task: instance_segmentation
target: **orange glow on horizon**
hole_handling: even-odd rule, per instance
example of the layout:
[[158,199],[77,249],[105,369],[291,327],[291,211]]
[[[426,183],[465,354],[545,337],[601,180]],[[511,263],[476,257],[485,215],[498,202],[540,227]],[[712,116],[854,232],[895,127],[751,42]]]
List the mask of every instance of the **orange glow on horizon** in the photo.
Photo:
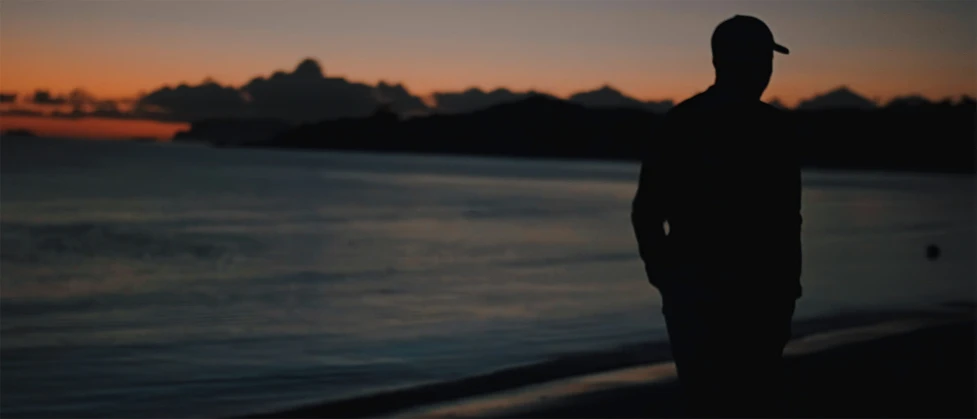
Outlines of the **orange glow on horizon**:
[[190,124],[141,120],[133,120],[87,117],[74,119],[39,116],[22,116],[2,115],[0,119],[0,129],[4,130],[17,129],[26,129],[39,136],[58,137],[71,137],[95,139],[115,139],[152,138],[162,141],[169,141],[176,132],[188,129]]
[[934,100],[977,93],[974,14],[977,3],[960,1],[857,2],[724,0],[717,2],[450,2],[385,2],[381,5],[353,2],[175,2],[4,2],[2,68],[0,79],[1,90],[27,96],[37,89],[48,89],[56,96],[81,87],[101,99],[134,98],[165,85],[198,84],[209,77],[225,85],[241,86],[255,77],[268,77],[276,71],[291,71],[303,58],[317,58],[327,76],[370,84],[383,80],[404,85],[412,94],[423,97],[437,91],[459,92],[474,86],[488,91],[503,87],[516,91],[536,90],[563,97],[607,84],[636,99],[682,101],[713,82],[709,38],[717,23],[736,13],[760,16],[792,54],[776,57],[774,77],[766,98],[778,98],[788,106],[843,85],[866,97],[886,101],[898,95],[919,94]]
[[[280,71],[290,72],[305,58],[317,59],[326,76],[372,85],[382,81],[401,84],[413,95],[424,98],[435,92],[459,92],[475,87],[487,92],[502,87],[517,92],[533,90],[563,97],[608,85],[637,100],[680,102],[713,84],[710,37],[717,23],[737,13],[761,17],[770,27],[778,41],[791,48],[791,55],[775,57],[773,78],[764,100],[777,99],[787,107],[842,86],[883,105],[896,96],[919,95],[932,100],[977,95],[977,28],[972,24],[977,2],[928,0],[894,2],[725,0],[709,2],[598,2],[385,2],[381,5],[361,2],[82,2],[4,1],[0,83],[3,93],[18,93],[16,108],[22,109],[35,90],[43,89],[58,97],[80,87],[100,99],[135,99],[162,86],[197,85],[208,78],[233,88]],[[42,134],[104,137],[149,136],[165,138],[177,129],[174,124],[118,120],[62,120],[8,116],[4,124],[14,128],[14,123]]]
[[[704,68],[687,74],[683,77],[637,75],[587,83],[536,83],[523,79],[516,79],[497,85],[486,83],[468,83],[460,79],[423,77],[410,81],[385,78],[366,80],[350,76],[344,77],[349,81],[374,85],[381,81],[403,84],[410,93],[423,99],[439,92],[460,92],[473,88],[487,92],[501,88],[516,92],[533,90],[565,98],[577,93],[593,90],[608,85],[631,97],[644,101],[672,100],[677,103],[707,88],[713,81],[712,68]],[[764,99],[776,98],[790,106],[844,85],[868,98],[884,102],[896,97],[917,94],[936,100],[977,94],[977,82],[939,80],[932,86],[912,86],[902,81],[884,77],[868,83],[849,83],[842,77],[827,75],[813,79],[775,73]],[[40,83],[32,78],[16,78],[9,75],[20,70],[15,66],[5,65],[3,71],[9,74],[4,78],[3,93],[17,93],[19,107],[24,107],[25,101],[37,90],[49,90],[54,96],[62,96],[79,87],[100,99],[133,100],[148,92],[164,86],[174,87],[181,84],[198,85],[204,77],[194,81],[177,79],[164,82],[106,75],[105,79],[93,84],[94,88],[66,83]],[[239,87],[248,81],[215,79],[223,85]],[[251,76],[269,76],[271,72]],[[343,77],[331,73],[329,77]]]
[[[707,64],[674,74],[644,74],[637,70],[619,72],[613,77],[596,78],[550,79],[544,77],[535,81],[526,75],[493,74],[485,69],[431,74],[409,74],[409,78],[384,77],[362,78],[356,74],[376,75],[375,68],[358,67],[346,72],[327,72],[328,77],[345,77],[348,81],[375,85],[380,81],[403,84],[410,93],[421,98],[429,98],[438,92],[460,92],[474,87],[487,92],[501,88],[517,92],[533,90],[565,98],[576,93],[593,90],[608,85],[631,97],[645,101],[671,100],[677,103],[707,88],[713,81],[713,69]],[[923,83],[909,83],[898,74],[882,74],[874,79],[852,82],[845,75],[822,72],[813,77],[808,74],[799,74],[794,68],[805,67],[805,63],[792,63],[785,59],[782,70],[776,70],[764,98],[768,100],[775,98],[789,106],[844,85],[870,99],[885,102],[895,97],[918,94],[933,100],[939,100],[977,94],[977,81],[958,77],[968,68],[946,69],[947,77],[934,77]],[[196,85],[208,77],[165,77],[161,74],[141,74],[107,73],[100,71],[85,72],[85,80],[77,80],[54,73],[38,72],[37,66],[6,62],[3,68],[3,93],[18,93],[18,107],[22,107],[35,90],[49,90],[53,96],[62,96],[79,87],[100,99],[134,100],[146,93],[165,86]],[[242,72],[212,78],[223,85],[241,87],[254,77],[269,77],[276,69],[269,68],[264,72]],[[291,71],[291,65],[279,70]],[[329,62],[319,60],[325,67]]]

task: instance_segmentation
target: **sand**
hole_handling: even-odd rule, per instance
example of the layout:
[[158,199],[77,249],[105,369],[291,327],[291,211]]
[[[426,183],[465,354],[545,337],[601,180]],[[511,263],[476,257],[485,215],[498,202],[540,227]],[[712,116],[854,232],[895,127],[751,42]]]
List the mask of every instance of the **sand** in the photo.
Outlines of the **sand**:
[[[801,323],[786,351],[791,415],[797,417],[975,417],[975,367],[977,327],[972,306],[950,313],[913,313],[868,315],[818,320],[818,324]],[[673,363],[668,362],[668,348],[660,343],[630,347],[602,353],[582,354],[448,383],[439,383],[295,409],[253,417],[396,417],[423,418],[467,417],[520,418],[673,417],[682,415]],[[825,330],[825,323],[837,326]]]

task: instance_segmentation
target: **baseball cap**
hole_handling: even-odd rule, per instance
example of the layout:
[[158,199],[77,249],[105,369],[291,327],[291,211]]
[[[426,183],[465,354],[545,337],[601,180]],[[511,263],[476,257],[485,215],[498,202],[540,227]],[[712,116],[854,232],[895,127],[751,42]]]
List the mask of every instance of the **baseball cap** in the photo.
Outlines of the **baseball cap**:
[[736,15],[718,24],[711,38],[713,56],[749,54],[750,53],[774,51],[784,54],[789,54],[789,49],[775,42],[772,32],[766,24],[756,17],[743,15]]

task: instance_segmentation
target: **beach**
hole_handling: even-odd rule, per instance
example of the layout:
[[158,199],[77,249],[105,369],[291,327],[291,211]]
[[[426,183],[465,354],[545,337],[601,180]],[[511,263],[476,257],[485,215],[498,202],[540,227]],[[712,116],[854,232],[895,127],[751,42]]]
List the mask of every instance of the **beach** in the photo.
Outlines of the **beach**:
[[[785,351],[790,417],[975,417],[975,340],[977,329],[972,306],[937,314],[893,316],[884,321],[872,320],[867,324],[800,336],[792,340]],[[673,363],[665,361],[563,378],[525,386],[526,375],[516,372],[377,395],[274,413],[260,414],[254,417],[386,417],[409,418],[582,418],[603,417],[630,418],[683,416],[683,411]],[[481,391],[488,393],[429,405],[422,404],[441,397]],[[506,382],[519,388],[495,391]],[[567,364],[553,363],[550,368],[565,368]]]
[[[788,358],[788,373],[791,398],[788,404],[792,417],[975,417],[974,322],[958,322],[921,329],[906,333],[825,350],[817,353]],[[553,418],[626,417],[630,418],[682,416],[682,408],[677,404],[679,390],[674,382],[660,384],[638,385],[591,393],[569,399],[527,406],[522,410],[498,414],[494,417]]]

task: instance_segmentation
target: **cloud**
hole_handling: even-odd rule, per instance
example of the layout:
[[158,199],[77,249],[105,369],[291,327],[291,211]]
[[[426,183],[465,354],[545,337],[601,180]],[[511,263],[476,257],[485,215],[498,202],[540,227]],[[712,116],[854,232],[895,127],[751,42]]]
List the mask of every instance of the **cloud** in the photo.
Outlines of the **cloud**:
[[162,119],[187,120],[218,117],[239,116],[245,111],[245,101],[240,91],[230,86],[223,86],[212,80],[206,80],[197,85],[193,86],[182,84],[176,87],[164,86],[144,96],[136,103],[134,113]]
[[310,122],[320,120],[367,116],[376,110],[381,102],[373,87],[366,84],[350,82],[342,78],[326,77],[321,67],[315,60],[305,59],[291,73],[277,72],[268,78],[259,77],[252,80],[240,89],[249,97],[249,105],[258,116],[286,119],[303,122]]
[[305,59],[298,64],[292,72],[278,71],[267,77],[256,77],[241,87],[225,86],[209,80],[197,85],[183,84],[174,88],[165,86],[149,93],[138,101],[136,108],[140,114],[156,118],[187,121],[219,117],[276,118],[298,123],[352,117],[363,117],[372,114],[383,104],[387,104],[398,113],[405,114],[423,112],[428,108],[419,97],[412,95],[403,85],[380,83],[376,86],[349,81],[340,77],[327,77],[319,63],[313,59]]
[[[111,100],[96,97],[83,89],[76,89],[66,94],[55,94],[42,88],[21,99],[21,103],[58,117],[97,116],[111,118],[136,118],[188,122],[212,118],[273,118],[295,123],[315,122],[332,119],[366,117],[385,107],[403,116],[422,115],[432,113],[459,113],[475,111],[506,103],[516,102],[534,95],[554,96],[534,91],[517,92],[502,88],[487,91],[476,88],[453,92],[436,92],[430,95],[430,105],[401,84],[381,81],[375,85],[329,76],[317,60],[308,58],[298,63],[291,71],[276,71],[266,76],[256,77],[241,86],[225,85],[208,78],[196,84],[185,83],[174,86],[162,86],[135,99]],[[627,95],[608,84],[595,89],[570,95],[568,101],[591,108],[619,108],[642,109],[663,114],[675,104],[671,100],[643,101]],[[876,103],[843,86],[802,102],[798,109],[850,108],[865,109],[878,107]],[[912,96],[895,99],[890,105],[920,103],[922,98]],[[3,93],[0,98],[4,104],[17,102],[17,93]],[[773,101],[774,106],[784,106],[778,101]]]
[[422,99],[413,95],[401,84],[391,84],[381,81],[376,87],[376,92],[380,102],[391,104],[391,109],[395,112],[402,115],[414,115],[426,113],[429,109]]

